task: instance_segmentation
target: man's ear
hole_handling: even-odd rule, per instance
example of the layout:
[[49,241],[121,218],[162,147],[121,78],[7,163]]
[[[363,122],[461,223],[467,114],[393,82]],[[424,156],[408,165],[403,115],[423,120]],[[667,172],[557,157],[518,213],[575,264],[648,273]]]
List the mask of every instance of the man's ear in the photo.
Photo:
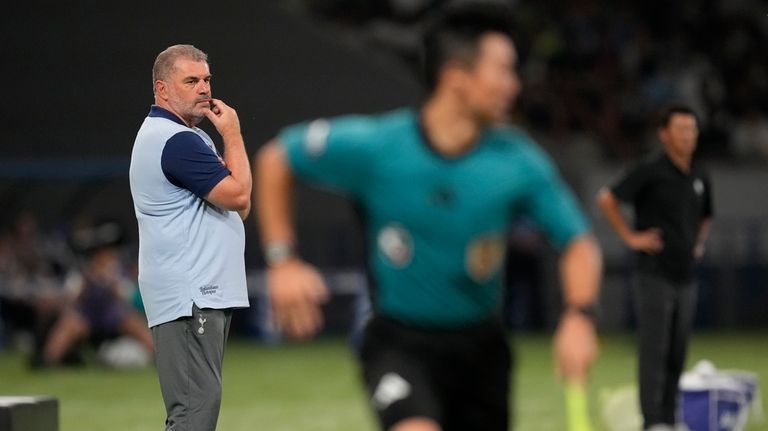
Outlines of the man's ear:
[[167,100],[168,96],[168,92],[167,85],[164,81],[160,80],[156,80],[154,84],[154,91],[156,96],[164,100]]
[[462,87],[467,78],[468,72],[466,65],[457,61],[452,61],[445,64],[440,72],[440,77],[438,85],[443,85],[449,88],[455,88]]
[[657,136],[660,141],[664,143],[665,143],[668,135],[668,130],[664,127],[658,127],[657,130]]

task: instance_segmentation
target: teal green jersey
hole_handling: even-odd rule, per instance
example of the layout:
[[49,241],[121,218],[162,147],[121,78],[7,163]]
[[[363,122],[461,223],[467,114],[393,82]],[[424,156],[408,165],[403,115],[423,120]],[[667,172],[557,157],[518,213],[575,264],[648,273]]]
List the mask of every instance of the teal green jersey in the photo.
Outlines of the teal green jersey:
[[374,304],[377,312],[409,324],[434,327],[455,327],[489,319],[499,311],[502,295],[501,271],[506,247],[506,231],[512,221],[522,216],[534,222],[556,247],[561,248],[589,227],[572,194],[563,183],[551,161],[529,137],[515,128],[496,127],[485,130],[474,148],[459,158],[449,159],[434,152],[422,132],[417,112],[411,109],[404,109],[378,116],[350,116],[287,127],[279,136],[294,174],[305,181],[341,192],[356,201],[365,216],[369,266],[374,282]]

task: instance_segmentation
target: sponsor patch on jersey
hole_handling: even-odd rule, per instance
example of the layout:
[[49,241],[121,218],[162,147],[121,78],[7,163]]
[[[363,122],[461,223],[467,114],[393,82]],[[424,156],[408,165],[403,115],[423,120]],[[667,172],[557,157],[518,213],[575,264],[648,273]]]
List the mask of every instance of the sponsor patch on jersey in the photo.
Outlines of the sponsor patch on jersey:
[[307,129],[305,139],[305,150],[308,155],[313,158],[318,158],[324,154],[327,146],[327,139],[330,132],[330,123],[324,119],[319,119],[310,123]]
[[499,270],[504,259],[506,247],[505,237],[500,234],[493,234],[476,237],[468,246],[466,252],[466,269],[471,278],[476,282],[481,283],[490,280]]
[[407,398],[411,392],[411,384],[398,374],[390,372],[383,375],[377,385],[372,397],[372,401],[375,407],[379,410],[383,410],[387,408],[394,402]]
[[413,243],[410,233],[404,228],[397,224],[391,224],[384,227],[379,233],[377,241],[380,252],[385,256],[389,263],[397,267],[403,267],[407,265],[411,262],[413,255]]

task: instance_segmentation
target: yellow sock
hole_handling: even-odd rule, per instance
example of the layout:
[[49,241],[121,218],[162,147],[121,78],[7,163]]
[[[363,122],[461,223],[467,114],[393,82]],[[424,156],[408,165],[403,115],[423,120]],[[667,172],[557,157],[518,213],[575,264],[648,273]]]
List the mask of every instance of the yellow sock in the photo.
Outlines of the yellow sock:
[[569,382],[565,384],[565,398],[568,427],[568,431],[592,431],[593,429],[589,414],[587,397],[585,387],[577,383]]

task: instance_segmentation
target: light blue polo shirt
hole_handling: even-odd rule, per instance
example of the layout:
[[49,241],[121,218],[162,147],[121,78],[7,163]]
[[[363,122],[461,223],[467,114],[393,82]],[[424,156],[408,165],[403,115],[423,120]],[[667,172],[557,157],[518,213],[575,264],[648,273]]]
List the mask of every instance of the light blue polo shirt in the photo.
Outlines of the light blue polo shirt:
[[188,127],[174,114],[157,106],[152,106],[137,135],[133,148],[130,167],[130,185],[139,231],[139,286],[150,327],[192,315],[193,303],[200,308],[235,308],[248,306],[244,256],[245,236],[243,222],[237,212],[219,208],[203,198],[229,173],[210,138],[202,129]]

